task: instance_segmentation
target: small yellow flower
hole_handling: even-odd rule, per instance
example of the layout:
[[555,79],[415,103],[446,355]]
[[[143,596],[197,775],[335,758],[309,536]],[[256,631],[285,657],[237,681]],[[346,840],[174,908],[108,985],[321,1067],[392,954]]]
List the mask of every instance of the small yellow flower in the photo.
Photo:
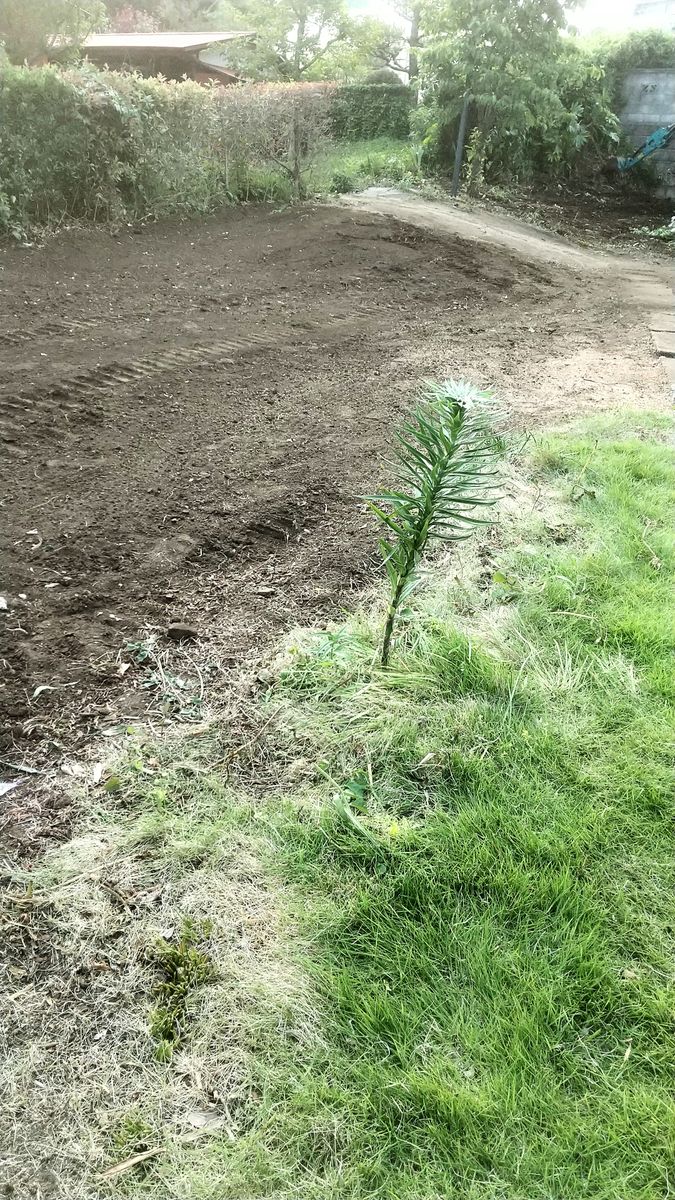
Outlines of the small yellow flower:
[[398,823],[394,821],[389,827],[388,832],[390,837],[394,838],[399,836],[400,832],[400,827]]

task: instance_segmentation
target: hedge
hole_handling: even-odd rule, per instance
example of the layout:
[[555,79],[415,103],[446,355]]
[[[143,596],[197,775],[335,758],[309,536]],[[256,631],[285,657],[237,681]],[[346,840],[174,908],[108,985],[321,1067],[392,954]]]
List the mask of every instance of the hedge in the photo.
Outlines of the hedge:
[[334,94],[331,109],[331,127],[336,138],[346,140],[366,140],[383,136],[406,138],[410,131],[409,119],[413,101],[412,89],[404,85],[398,87],[387,84],[355,84],[339,87]]
[[603,68],[615,108],[620,109],[623,102],[623,87],[626,76],[632,71],[646,69],[675,69],[675,34],[657,29],[651,29],[614,36],[597,36],[588,40],[589,49],[593,57]]
[[340,88],[330,84],[273,84],[245,85],[222,90],[93,69],[26,68],[10,66],[0,69],[0,232],[22,237],[32,228],[72,220],[117,220],[205,213],[239,199],[283,200],[302,191],[302,168],[331,137],[365,139],[385,134],[408,135],[409,90],[389,86],[367,85]]
[[33,227],[75,219],[110,220],[204,213],[237,199],[286,199],[299,188],[302,164],[330,138],[330,106],[334,88],[309,84],[250,85],[222,90],[204,88],[192,82],[174,83],[90,69],[62,71],[54,67],[35,68],[9,67],[0,70],[0,231],[22,236]]

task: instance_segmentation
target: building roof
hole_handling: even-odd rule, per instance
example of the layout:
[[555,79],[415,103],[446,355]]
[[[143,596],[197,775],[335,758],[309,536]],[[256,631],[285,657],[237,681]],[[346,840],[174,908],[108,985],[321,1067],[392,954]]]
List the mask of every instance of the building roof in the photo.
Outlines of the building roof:
[[217,43],[252,36],[252,31],[211,31],[187,33],[177,32],[120,34],[98,34],[89,36],[84,43],[85,49],[98,50],[125,50],[136,49],[146,51],[166,50],[170,51],[191,50],[199,51]]

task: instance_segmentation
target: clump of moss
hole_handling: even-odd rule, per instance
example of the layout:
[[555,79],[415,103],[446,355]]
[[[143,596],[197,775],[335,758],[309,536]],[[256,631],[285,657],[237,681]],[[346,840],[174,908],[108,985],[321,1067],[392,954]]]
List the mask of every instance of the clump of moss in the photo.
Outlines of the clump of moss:
[[118,1150],[128,1154],[141,1152],[148,1149],[156,1140],[153,1128],[136,1109],[123,1115],[113,1133],[111,1139],[114,1147]]
[[161,939],[154,948],[151,957],[162,976],[153,989],[157,1002],[150,1015],[150,1032],[156,1043],[156,1056],[161,1061],[169,1061],[176,1047],[183,1041],[186,1032],[189,995],[197,988],[214,979],[215,970],[203,943],[211,933],[211,923],[206,921],[198,922],[186,917],[176,943]]

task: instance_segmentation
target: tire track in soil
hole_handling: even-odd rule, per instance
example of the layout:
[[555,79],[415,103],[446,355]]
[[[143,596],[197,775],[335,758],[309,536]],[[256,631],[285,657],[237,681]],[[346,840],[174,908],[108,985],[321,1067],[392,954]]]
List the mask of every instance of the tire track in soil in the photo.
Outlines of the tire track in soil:
[[84,417],[95,419],[101,411],[90,404],[121,388],[132,388],[153,377],[175,371],[181,367],[224,366],[237,358],[291,344],[300,344],[317,337],[323,342],[341,341],[357,332],[362,322],[377,306],[360,305],[357,319],[341,315],[333,316],[331,324],[311,319],[303,320],[301,328],[277,326],[262,333],[251,332],[208,343],[199,342],[172,350],[148,355],[125,364],[115,360],[89,369],[68,374],[46,387],[36,386],[0,396],[0,440],[12,444],[20,436],[27,419],[33,427],[41,418],[48,420],[57,410],[68,415],[69,420]]
[[0,345],[11,347],[20,346],[27,343],[39,340],[44,337],[57,337],[86,332],[94,328],[105,325],[110,325],[117,318],[109,317],[103,318],[99,317],[81,318],[70,320],[50,321],[32,328],[24,328],[0,332]]
[[[447,373],[479,379],[505,394],[528,426],[602,403],[606,393],[592,381],[614,354],[627,362],[625,390],[647,387],[654,371],[629,313],[607,291],[606,279],[530,262],[498,247],[420,233],[386,218],[319,209],[194,224],[195,242],[186,248],[184,228],[161,227],[112,249],[91,233],[54,245],[33,264],[0,255],[7,304],[29,284],[32,310],[12,320],[75,327],[63,311],[44,312],[65,272],[77,272],[82,333],[7,352],[0,382],[0,408],[4,414],[2,567],[9,608],[0,621],[0,745],[45,763],[59,745],[75,752],[102,726],[142,716],[148,700],[139,680],[108,673],[122,647],[148,627],[160,631],[177,618],[194,623],[218,672],[254,658],[290,624],[312,622],[339,610],[371,578],[372,529],[356,498],[379,481],[391,429],[421,379]],[[112,302],[125,321],[101,315]],[[60,689],[33,694],[45,682]]]

